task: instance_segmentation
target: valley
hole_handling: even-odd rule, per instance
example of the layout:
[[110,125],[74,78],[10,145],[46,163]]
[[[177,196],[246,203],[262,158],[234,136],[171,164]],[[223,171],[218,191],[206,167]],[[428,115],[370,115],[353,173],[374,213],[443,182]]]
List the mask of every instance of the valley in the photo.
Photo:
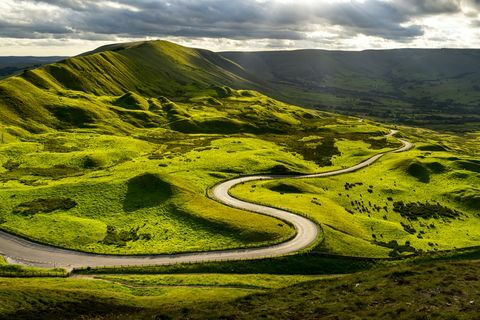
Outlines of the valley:
[[[284,75],[270,73],[264,64],[269,54],[216,53],[163,41],[148,41],[111,45],[0,80],[0,255],[5,257],[0,262],[0,318],[32,319],[36,318],[133,319],[207,318],[208,310],[216,306],[211,318],[291,318],[287,300],[306,305],[305,309],[293,307],[301,318],[312,319],[337,311],[344,319],[349,311],[367,315],[367,307],[393,286],[385,277],[403,287],[388,303],[395,310],[403,309],[405,320],[416,311],[404,302],[404,295],[427,301],[436,295],[421,290],[429,286],[429,273],[439,277],[431,286],[443,286],[459,297],[445,308],[445,317],[463,308],[468,316],[475,313],[478,282],[475,278],[480,242],[480,191],[479,134],[474,91],[464,96],[462,87],[454,95],[437,95],[436,106],[453,96],[456,106],[420,109],[410,90],[378,80],[375,102],[366,112],[348,96],[370,88],[344,80],[363,82],[347,71],[336,72],[346,78],[309,79],[323,87],[350,87],[352,91],[326,107],[316,107],[311,101],[332,101],[321,90],[309,93],[317,84],[300,88],[285,77],[302,82],[301,68],[288,66],[282,54],[271,60],[284,65]],[[349,307],[339,302],[343,294],[354,302],[358,293],[369,297]],[[459,112],[473,119],[456,126],[454,119]],[[374,316],[391,319],[396,312],[387,313],[379,307]],[[404,84],[426,86],[422,75]],[[300,301],[322,297],[325,307]],[[376,103],[394,108],[384,117]],[[422,116],[441,111],[440,122]],[[409,117],[398,119],[396,107]],[[414,53],[431,60],[430,52]],[[334,105],[351,106],[345,113]],[[331,54],[318,52],[323,62]],[[451,81],[470,80],[470,74]],[[464,69],[454,65],[452,75]],[[372,73],[381,80],[382,69]],[[401,52],[375,52],[397,56]],[[434,73],[448,73],[439,66]],[[273,302],[284,306],[276,311]],[[321,68],[314,73],[329,74]],[[419,286],[404,286],[409,281]]]

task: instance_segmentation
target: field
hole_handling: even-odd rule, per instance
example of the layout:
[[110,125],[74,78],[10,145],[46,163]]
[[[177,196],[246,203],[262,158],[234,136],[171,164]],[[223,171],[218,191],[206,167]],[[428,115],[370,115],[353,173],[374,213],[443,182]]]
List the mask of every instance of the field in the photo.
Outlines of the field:
[[[130,128],[129,135],[100,134],[90,129],[70,129],[8,139],[0,147],[0,156],[2,175],[0,182],[1,229],[44,243],[87,252],[127,254],[171,253],[257,246],[284,241],[295,233],[289,225],[264,216],[227,208],[206,197],[207,190],[220,181],[240,175],[266,172],[277,173],[301,172],[310,173],[354,164],[374,154],[397,147],[398,143],[382,136],[389,131],[378,124],[308,111],[278,102],[254,92],[232,91],[228,98],[198,96],[188,103],[167,103],[167,110],[172,104],[191,118],[175,130],[168,128]],[[188,133],[186,122],[203,126],[202,133]],[[226,129],[211,119],[212,115],[225,118]],[[288,130],[291,124],[302,123],[302,130]],[[269,114],[275,114],[277,123],[272,127],[272,121],[266,121]],[[195,102],[200,100],[217,100],[200,105]],[[251,120],[242,124],[241,119],[248,116]],[[224,130],[235,130],[227,135]],[[277,131],[284,126],[284,133]]]

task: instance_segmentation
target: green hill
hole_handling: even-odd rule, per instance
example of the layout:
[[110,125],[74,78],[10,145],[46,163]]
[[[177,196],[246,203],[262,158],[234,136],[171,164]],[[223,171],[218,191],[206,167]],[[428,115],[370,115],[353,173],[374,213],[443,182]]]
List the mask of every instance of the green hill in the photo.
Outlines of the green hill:
[[[42,132],[53,129],[96,127],[104,131],[129,131],[131,124],[135,127],[156,126],[165,122],[165,116],[154,112],[162,109],[160,100],[166,98],[176,103],[187,102],[204,96],[203,103],[216,101],[207,99],[227,98],[230,93],[223,88],[252,89],[285,102],[350,115],[358,115],[389,122],[461,131],[477,130],[480,125],[480,109],[477,104],[480,97],[480,50],[433,50],[411,49],[352,52],[339,51],[307,50],[268,52],[225,52],[218,54],[207,50],[188,48],[164,41],[150,41],[109,45],[81,55],[35,69],[0,81],[0,106],[2,113],[1,124],[18,126],[31,132]],[[132,93],[146,100],[139,105],[133,106],[121,102],[120,97],[127,93]],[[201,125],[188,123],[189,130],[204,131]],[[172,114],[168,113],[166,122],[171,122]],[[74,119],[65,115],[67,108]]]
[[[206,96],[205,101],[214,101],[207,99],[226,95],[223,86],[235,85],[247,87],[247,81],[227,70],[240,70],[238,66],[216,54],[205,50],[191,49],[163,41],[124,44],[100,48],[93,52],[65,60],[36,69],[26,71],[21,75],[0,81],[0,107],[2,111],[0,122],[6,125],[13,125],[32,132],[42,132],[54,129],[97,127],[109,126],[101,129],[108,131],[113,127],[117,130],[128,131],[128,124],[137,127],[158,125],[166,121],[165,117],[177,117],[181,106],[167,107],[166,114],[154,114],[154,110],[162,110],[162,97],[187,102],[193,97]],[[135,94],[137,99],[144,99],[140,108],[126,104],[127,97],[120,98],[128,92]],[[152,112],[148,112],[147,104],[151,106]]]
[[262,92],[281,100],[297,104],[335,112],[367,116],[377,119],[408,124],[434,127],[442,129],[455,129],[461,131],[478,128],[480,121],[480,110],[478,103],[480,96],[480,50],[432,49],[400,49],[398,50],[370,50],[358,52],[313,50],[257,52],[222,52],[222,56],[236,62],[252,75],[251,79],[262,84]]

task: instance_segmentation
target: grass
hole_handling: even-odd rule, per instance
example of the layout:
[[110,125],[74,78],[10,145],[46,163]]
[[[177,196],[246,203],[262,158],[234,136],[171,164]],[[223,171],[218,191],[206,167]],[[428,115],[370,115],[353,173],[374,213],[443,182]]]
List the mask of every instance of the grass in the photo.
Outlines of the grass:
[[96,276],[95,278],[127,286],[140,288],[160,286],[171,287],[182,286],[201,287],[199,286],[210,287],[224,287],[250,289],[270,289],[287,287],[298,283],[320,278],[323,276],[282,275],[249,274],[174,274],[172,275],[116,275]]
[[49,269],[34,267],[29,267],[20,265],[8,264],[4,258],[0,256],[0,277],[17,278],[47,277],[67,277],[68,275],[66,271],[62,268],[57,268]]
[[[389,256],[400,254],[397,250],[387,247],[387,243],[394,240],[399,244],[413,247],[417,251],[445,250],[478,245],[480,238],[475,196],[467,190],[474,190],[478,182],[475,166],[469,151],[461,152],[448,148],[448,151],[421,151],[428,145],[418,141],[418,149],[409,152],[384,156],[379,162],[358,172],[333,177],[303,180],[291,179],[245,183],[234,188],[231,192],[235,196],[246,200],[283,208],[312,218],[323,226],[325,237],[323,244],[316,250],[336,254],[375,257]],[[472,164],[467,171],[461,164],[466,162]],[[410,203],[413,198],[416,203]]]
[[194,273],[251,274],[299,275],[322,275],[343,274],[355,272],[368,269],[380,262],[369,258],[356,258],[337,256],[330,256],[312,252],[302,254],[257,260],[248,260],[221,262],[209,262],[198,264],[179,264],[163,266],[133,266],[113,267],[79,268],[74,270],[74,274],[85,274],[89,275],[106,274],[157,274],[161,273],[176,274]]
[[2,300],[2,305],[0,311],[0,318],[9,320],[13,317],[17,319],[51,318],[60,319],[68,317],[83,317],[94,318],[100,316],[104,317],[109,315],[124,316],[135,318],[141,317],[138,312],[150,313],[154,310],[168,310],[177,307],[186,308],[217,301],[229,301],[256,292],[252,289],[199,287],[138,289],[125,286],[97,280],[69,279],[58,280],[52,279],[0,279],[0,289]]
[[[381,138],[388,131],[377,124],[305,110],[276,101],[252,91],[233,90],[226,87],[199,90],[186,101],[173,101],[165,97],[150,98],[129,92],[120,97],[98,96],[79,91],[56,89],[55,98],[45,97],[48,101],[56,100],[61,110],[67,106],[81,112],[80,116],[54,111],[53,115],[59,120],[52,132],[22,135],[20,139],[0,144],[1,182],[1,229],[38,241],[61,247],[90,252],[124,254],[170,253],[259,246],[281,242],[293,236],[294,232],[289,225],[272,218],[229,208],[205,197],[208,188],[222,180],[245,174],[302,172],[309,173],[331,169],[395,146],[394,142]],[[26,80],[11,78],[5,85]],[[292,129],[292,124],[302,123],[301,130]],[[51,95],[52,91],[42,91],[38,96]],[[35,113],[41,117],[41,108]],[[130,108],[124,104],[138,105]],[[99,119],[109,119],[108,124]]]
[[[149,319],[153,318],[178,319],[184,318],[199,319],[212,318],[256,319],[262,317],[277,319],[289,319],[296,316],[305,319],[316,319],[320,316],[335,316],[341,319],[351,317],[352,312],[363,318],[400,319],[422,318],[428,316],[443,319],[459,318],[471,319],[478,311],[478,250],[432,255],[401,261],[393,261],[371,266],[366,270],[352,274],[339,276],[272,275],[251,273],[245,274],[236,274],[234,269],[228,274],[202,273],[194,274],[105,275],[62,279],[0,279],[0,294],[3,303],[0,307],[0,318],[30,319],[46,317],[59,319],[80,317],[84,319]],[[217,265],[226,267],[224,263]]]
[[44,317],[62,319],[68,317],[88,317],[123,316],[135,318],[141,318],[146,317],[153,312],[196,308],[197,306],[209,303],[226,303],[240,297],[255,293],[262,293],[269,289],[286,287],[304,281],[308,281],[316,278],[304,276],[240,275],[223,275],[207,274],[203,275],[114,276],[106,276],[98,278],[76,279],[48,279],[32,278],[27,280],[19,279],[0,279],[0,294],[2,301],[0,308],[0,318],[30,319]]
[[[437,319],[474,319],[480,310],[477,301],[479,297],[478,261],[471,262],[439,263],[412,266],[408,265],[359,273],[339,278],[306,282],[284,289],[276,289],[266,294],[249,296],[237,300],[233,303],[223,304],[212,309],[206,308],[192,310],[183,316],[193,319],[216,318],[255,319],[261,318],[272,319],[289,319],[293,318],[310,319],[334,317],[340,319],[350,319],[352,315],[364,319],[422,319],[431,317]],[[174,318],[179,317],[179,313],[175,313]]]

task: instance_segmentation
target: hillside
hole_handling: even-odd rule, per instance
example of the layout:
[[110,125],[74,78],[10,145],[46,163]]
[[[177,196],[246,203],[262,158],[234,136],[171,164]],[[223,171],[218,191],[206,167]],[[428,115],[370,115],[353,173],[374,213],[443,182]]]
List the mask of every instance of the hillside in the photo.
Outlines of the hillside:
[[238,66],[216,54],[208,51],[187,48],[163,41],[153,41],[118,45],[100,48],[94,52],[68,59],[33,70],[26,71],[21,75],[0,81],[0,106],[2,110],[1,123],[18,127],[33,132],[43,132],[52,129],[100,126],[102,122],[120,131],[128,131],[125,123],[138,127],[157,125],[166,119],[164,115],[155,114],[154,110],[164,111],[174,118],[176,113],[181,113],[168,99],[187,101],[195,97],[210,97],[229,96],[222,86],[234,85],[247,87],[247,81],[227,70],[240,70]]
[[[478,260],[479,231],[480,133],[451,134],[413,127],[386,125],[370,120],[305,108],[277,100],[271,96],[307,104],[316,101],[333,103],[329,109],[368,99],[361,95],[374,95],[393,112],[409,112],[403,121],[419,117],[410,101],[395,90],[404,84],[392,85],[378,80],[362,83],[369,68],[377,80],[401,58],[368,64],[366,58],[342,65],[341,52],[330,58],[320,57],[316,71],[310,72],[312,57],[306,62],[276,60],[276,67],[269,62],[231,60],[210,51],[187,48],[163,41],[111,45],[0,81],[0,319],[90,319],[281,318],[358,317],[379,319],[442,316],[449,320],[461,312],[468,316],[478,314]],[[282,252],[280,246],[291,247],[305,226],[283,219],[275,209],[287,210],[286,216],[309,221],[315,231],[306,245]],[[215,195],[215,190],[241,176],[246,176],[235,187],[223,189],[225,193],[247,202],[244,206],[230,206]],[[436,77],[437,68],[453,76],[456,71],[449,71],[444,60],[429,71],[421,69],[412,76],[413,64],[401,73],[413,78]],[[281,256],[240,256],[249,249],[289,253]],[[317,85],[318,81],[350,89],[338,93]],[[117,255],[115,263],[94,263],[99,255]],[[214,254],[212,260],[197,261],[200,252]],[[227,250],[232,261],[217,261],[223,250]],[[269,206],[266,211],[250,210],[255,203]],[[61,264],[67,248],[73,260]],[[132,266],[132,254],[142,262]],[[371,91],[372,83],[378,83],[378,91]],[[453,119],[455,110],[449,110],[448,119]],[[166,266],[154,258],[166,259]],[[475,128],[473,122],[462,129]],[[252,174],[263,180],[252,181]],[[427,308],[416,308],[417,301]]]
[[[228,208],[205,196],[215,183],[240,175],[263,173],[308,173],[342,169],[398,147],[398,140],[385,137],[389,130],[379,123],[301,108],[278,101],[255,91],[237,89],[257,85],[240,66],[210,51],[187,48],[163,41],[153,41],[112,45],[0,81],[0,174],[0,228],[41,242],[88,252],[117,253],[163,253],[256,246],[280,242],[292,236],[293,229],[271,218]],[[324,242],[314,250],[320,252],[377,257],[477,245],[478,174],[478,138],[474,134],[458,137],[404,128],[404,134],[425,149],[390,155],[381,163],[365,170],[365,174],[351,174],[341,183],[324,179],[298,183],[289,181],[246,183],[231,191],[241,198],[282,206],[324,225],[322,235]],[[435,200],[447,214],[455,212],[453,219],[437,216],[427,217],[436,228],[426,228],[423,222],[412,222],[409,216],[396,214],[396,201],[412,207],[410,185],[419,192],[415,196],[422,208],[435,209],[428,201]],[[354,182],[363,184],[365,199],[349,198],[349,185]],[[391,172],[382,182],[372,183],[372,176],[378,177],[383,172]],[[452,224],[459,233],[452,242]],[[258,68],[258,75],[265,75],[264,68]],[[317,211],[320,205],[330,210]],[[440,187],[447,182],[449,189]],[[164,216],[160,223],[158,213]]]
[[[130,131],[126,126],[149,126],[162,124],[162,116],[151,112],[168,99],[179,103],[202,97],[221,98],[229,95],[224,86],[240,89],[252,89],[285,102],[348,115],[364,116],[383,121],[455,131],[475,131],[480,126],[480,109],[477,102],[480,98],[479,78],[480,74],[480,50],[432,50],[410,49],[353,52],[313,50],[258,52],[230,52],[216,53],[206,50],[188,48],[164,41],[151,41],[109,45],[81,55],[25,72],[21,75],[0,81],[0,106],[4,112],[0,124],[11,125],[33,132],[44,132],[53,128],[101,126],[103,131]],[[134,96],[137,101],[128,107],[124,102]],[[102,127],[102,119],[109,119],[108,128]],[[70,115],[76,115],[71,119],[64,114],[68,105]],[[119,116],[116,107],[125,108]]]
[[317,276],[253,274],[220,274],[210,273],[188,274],[126,275],[98,276],[94,278],[46,279],[0,279],[0,291],[4,302],[0,306],[0,319],[199,319],[351,319],[353,314],[362,319],[477,319],[480,309],[478,302],[480,291],[478,276],[479,259],[477,250],[477,260],[420,262],[387,267],[379,267],[351,275]]
[[480,96],[480,50],[430,49],[401,49],[397,50],[370,50],[358,52],[313,50],[254,52],[222,52],[223,56],[239,64],[252,75],[251,79],[263,85],[262,92],[281,100],[300,105],[347,114],[353,114],[391,122],[433,127],[441,129],[452,129],[461,131],[478,128],[480,121],[480,110],[478,103]]

